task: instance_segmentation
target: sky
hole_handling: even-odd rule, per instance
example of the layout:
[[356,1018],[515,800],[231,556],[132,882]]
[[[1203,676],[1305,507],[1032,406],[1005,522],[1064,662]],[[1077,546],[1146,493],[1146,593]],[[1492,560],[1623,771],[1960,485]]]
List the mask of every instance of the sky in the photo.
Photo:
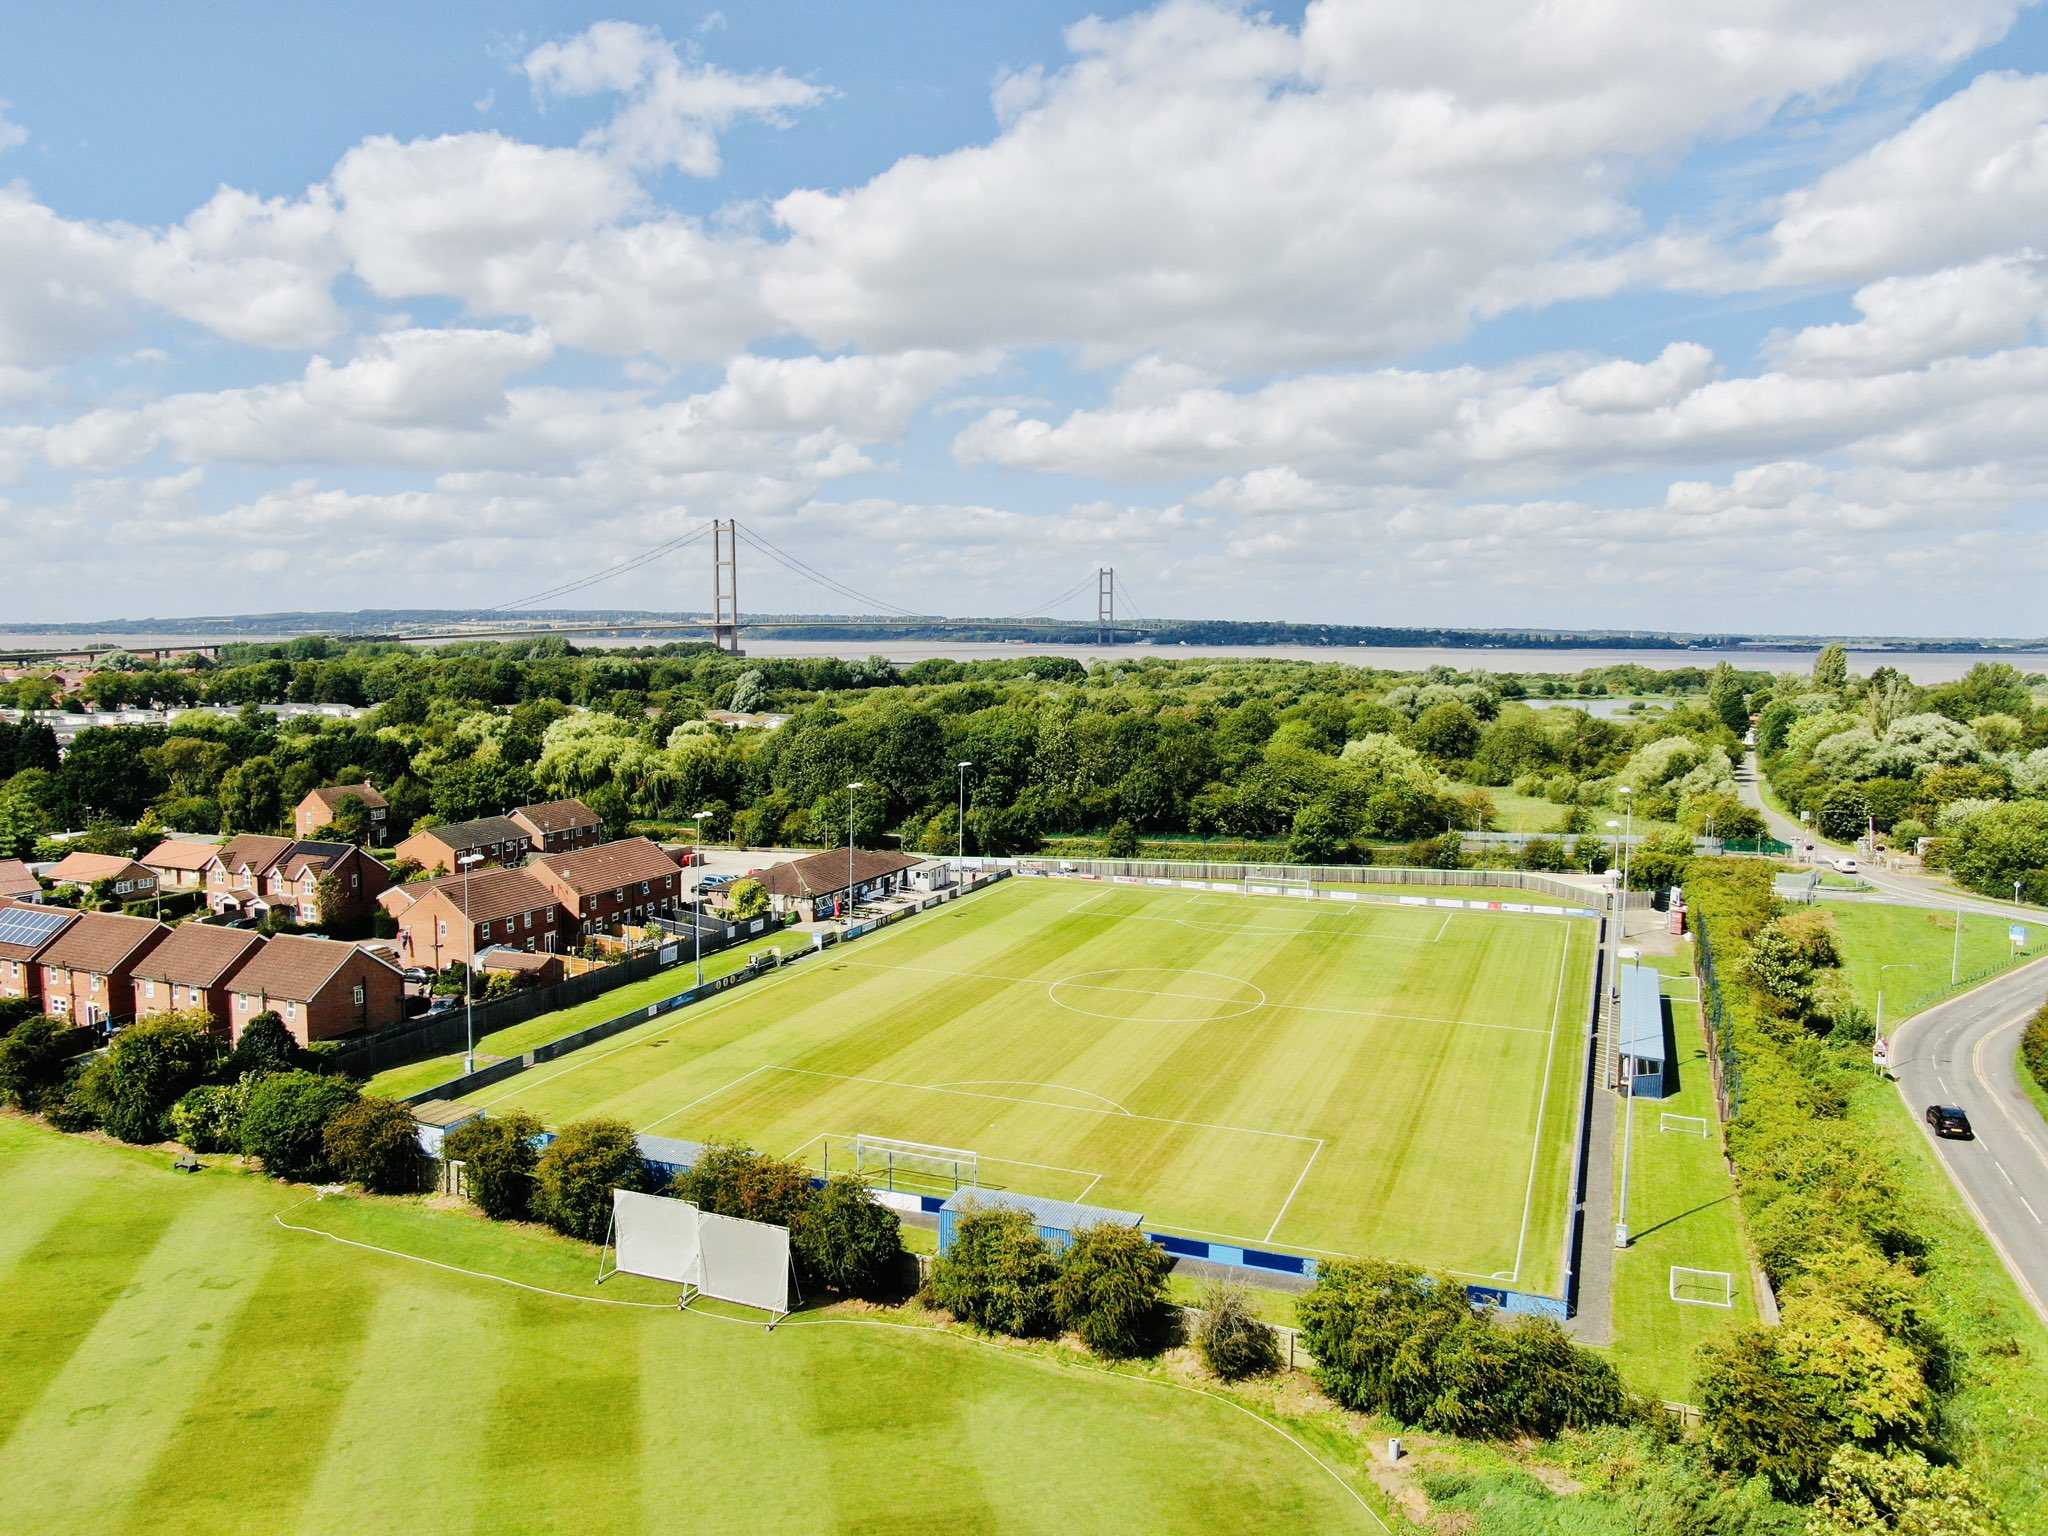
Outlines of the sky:
[[739,521],[744,610],[1093,617],[1096,569],[1114,567],[1124,614],[1369,624],[1995,636],[2048,631],[2048,15],[2013,0],[1318,0],[1257,10],[1208,0],[1101,6],[925,0],[624,8],[512,1],[320,6],[122,3],[11,8],[0,24],[0,624],[309,609],[602,606],[702,612],[712,595],[709,521]]

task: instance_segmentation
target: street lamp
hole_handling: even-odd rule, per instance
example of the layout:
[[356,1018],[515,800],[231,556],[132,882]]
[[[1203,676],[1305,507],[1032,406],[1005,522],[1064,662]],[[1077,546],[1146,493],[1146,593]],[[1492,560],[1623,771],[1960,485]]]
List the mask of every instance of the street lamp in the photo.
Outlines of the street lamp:
[[1623,785],[1618,792],[1624,799],[1626,822],[1622,852],[1623,857],[1622,900],[1620,924],[1623,938],[1626,936],[1627,916],[1627,894],[1631,888],[1632,854],[1632,789]]
[[465,1075],[475,1072],[472,980],[477,956],[475,928],[471,916],[470,895],[471,873],[475,865],[484,861],[481,853],[458,854],[457,863],[463,874],[463,901],[466,935],[465,946],[469,953],[464,975],[465,1047]]
[[712,814],[709,810],[702,810],[692,814],[694,825],[694,850],[699,873],[693,885],[693,931],[695,952],[696,984],[700,989],[703,984],[701,945],[701,896],[703,876],[701,853],[701,841],[704,820]]
[[956,861],[964,861],[965,774],[967,769],[974,765],[970,760],[962,760],[957,765],[959,776],[959,797],[956,828],[957,838]]
[[847,784],[848,794],[847,826],[848,842],[848,884],[846,893],[844,914],[847,924],[851,925],[854,890],[854,850],[855,842],[854,821],[855,793],[865,787],[863,781],[854,781]]

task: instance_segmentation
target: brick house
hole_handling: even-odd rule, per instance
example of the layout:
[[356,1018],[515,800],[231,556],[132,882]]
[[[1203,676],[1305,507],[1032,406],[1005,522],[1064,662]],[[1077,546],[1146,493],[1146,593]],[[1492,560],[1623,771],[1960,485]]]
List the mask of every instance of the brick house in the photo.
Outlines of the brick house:
[[240,834],[216,849],[205,870],[206,903],[214,914],[247,914],[259,903],[263,877],[292,846],[292,839],[258,834]]
[[246,931],[198,923],[187,923],[174,928],[134,968],[134,1013],[138,1019],[166,1012],[203,1012],[211,1018],[216,1033],[228,1035],[231,1003],[229,984],[263,949],[264,940]]
[[42,954],[79,915],[71,911],[10,900],[0,900],[0,998],[42,1000],[40,962]]
[[471,854],[480,855],[484,863],[513,868],[523,862],[533,846],[528,831],[509,817],[498,816],[458,823],[452,823],[417,832],[399,844],[394,851],[397,858],[417,863],[422,869],[449,874],[459,871],[461,858]]
[[0,899],[31,901],[38,899],[42,892],[41,882],[23,861],[12,859],[0,859]]
[[[831,916],[848,891],[849,857],[842,849],[777,864],[753,876],[769,894],[771,910],[778,914],[795,914],[800,921],[817,921]],[[851,862],[853,899],[857,902],[902,888],[908,871],[928,861],[900,854],[876,850],[854,850]]]
[[133,982],[135,969],[171,931],[166,925],[148,919],[103,913],[82,913],[42,950],[37,960],[42,1004],[47,1013],[67,1016],[80,1025],[97,1025],[132,1015],[134,1002]]
[[399,970],[377,956],[353,944],[306,936],[280,935],[267,940],[260,952],[229,981],[231,1037],[238,1041],[248,1022],[267,1010],[277,1013],[301,1046],[329,1038],[382,1028],[402,1017],[403,978]]
[[343,798],[352,796],[361,801],[367,813],[370,846],[384,846],[390,823],[388,801],[367,781],[356,784],[329,786],[311,790],[295,807],[293,815],[294,830],[300,839],[309,839],[333,823],[334,816]]
[[320,923],[319,880],[330,875],[336,883],[339,904],[333,919],[342,926],[357,924],[367,918],[377,897],[391,884],[390,874],[383,864],[353,844],[333,842],[295,841],[262,876],[259,892],[260,904],[271,911],[284,911],[299,925]]
[[573,851],[602,843],[604,836],[601,818],[579,800],[568,799],[518,807],[508,817],[528,834],[536,851],[545,854]]
[[654,843],[642,837],[600,844],[580,851],[537,857],[526,871],[552,891],[568,918],[568,927],[581,935],[674,912],[680,897],[682,878],[677,864]]
[[205,889],[207,882],[207,867],[222,845],[218,841],[171,838],[160,843],[144,855],[140,861],[157,878],[159,890],[167,894],[180,891]]
[[149,899],[158,892],[157,876],[142,864],[130,858],[75,851],[62,858],[45,873],[52,885],[69,885],[85,890],[103,881],[108,881],[115,899],[125,902]]
[[553,891],[530,871],[480,867],[469,876],[450,876],[393,888],[382,903],[397,918],[399,955],[405,964],[439,971],[454,963],[471,964],[478,953],[494,946],[544,953],[564,948],[573,932]]
[[561,956],[509,948],[501,944],[478,953],[475,970],[481,977],[496,973],[512,976],[521,986],[545,987],[556,985],[566,978],[565,964]]

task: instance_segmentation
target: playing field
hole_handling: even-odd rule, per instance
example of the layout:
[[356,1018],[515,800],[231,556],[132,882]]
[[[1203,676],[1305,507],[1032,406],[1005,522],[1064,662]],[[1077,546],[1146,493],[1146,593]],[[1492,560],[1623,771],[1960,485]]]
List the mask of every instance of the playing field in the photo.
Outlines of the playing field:
[[1029,1352],[828,1313],[795,1318],[771,1334],[725,1317],[675,1311],[672,1288],[617,1276],[597,1295],[589,1246],[407,1201],[323,1200],[217,1162],[196,1176],[172,1172],[166,1154],[97,1145],[0,1114],[0,1532],[101,1536],[298,1532],[784,1533],[1385,1531],[1342,1483],[1266,1423],[1228,1403],[1131,1376],[1112,1377]]
[[1151,1229],[1310,1254],[1382,1254],[1538,1292],[1557,1286],[1595,931],[1584,920],[1017,879],[793,966],[784,973],[483,1091],[472,1102],[492,1109],[528,1108],[550,1124],[601,1113],[626,1119],[641,1131],[690,1140],[729,1137],[836,1170],[849,1166],[856,1136],[895,1138],[974,1152],[982,1185],[1142,1212]]

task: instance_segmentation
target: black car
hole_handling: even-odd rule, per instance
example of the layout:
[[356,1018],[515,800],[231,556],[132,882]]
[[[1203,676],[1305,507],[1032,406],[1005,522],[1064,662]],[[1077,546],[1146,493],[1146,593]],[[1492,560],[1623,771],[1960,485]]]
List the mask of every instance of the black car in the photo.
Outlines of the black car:
[[1973,1131],[1967,1113],[1958,1106],[1930,1105],[1925,1112],[1925,1120],[1938,1137],[1973,1138]]

